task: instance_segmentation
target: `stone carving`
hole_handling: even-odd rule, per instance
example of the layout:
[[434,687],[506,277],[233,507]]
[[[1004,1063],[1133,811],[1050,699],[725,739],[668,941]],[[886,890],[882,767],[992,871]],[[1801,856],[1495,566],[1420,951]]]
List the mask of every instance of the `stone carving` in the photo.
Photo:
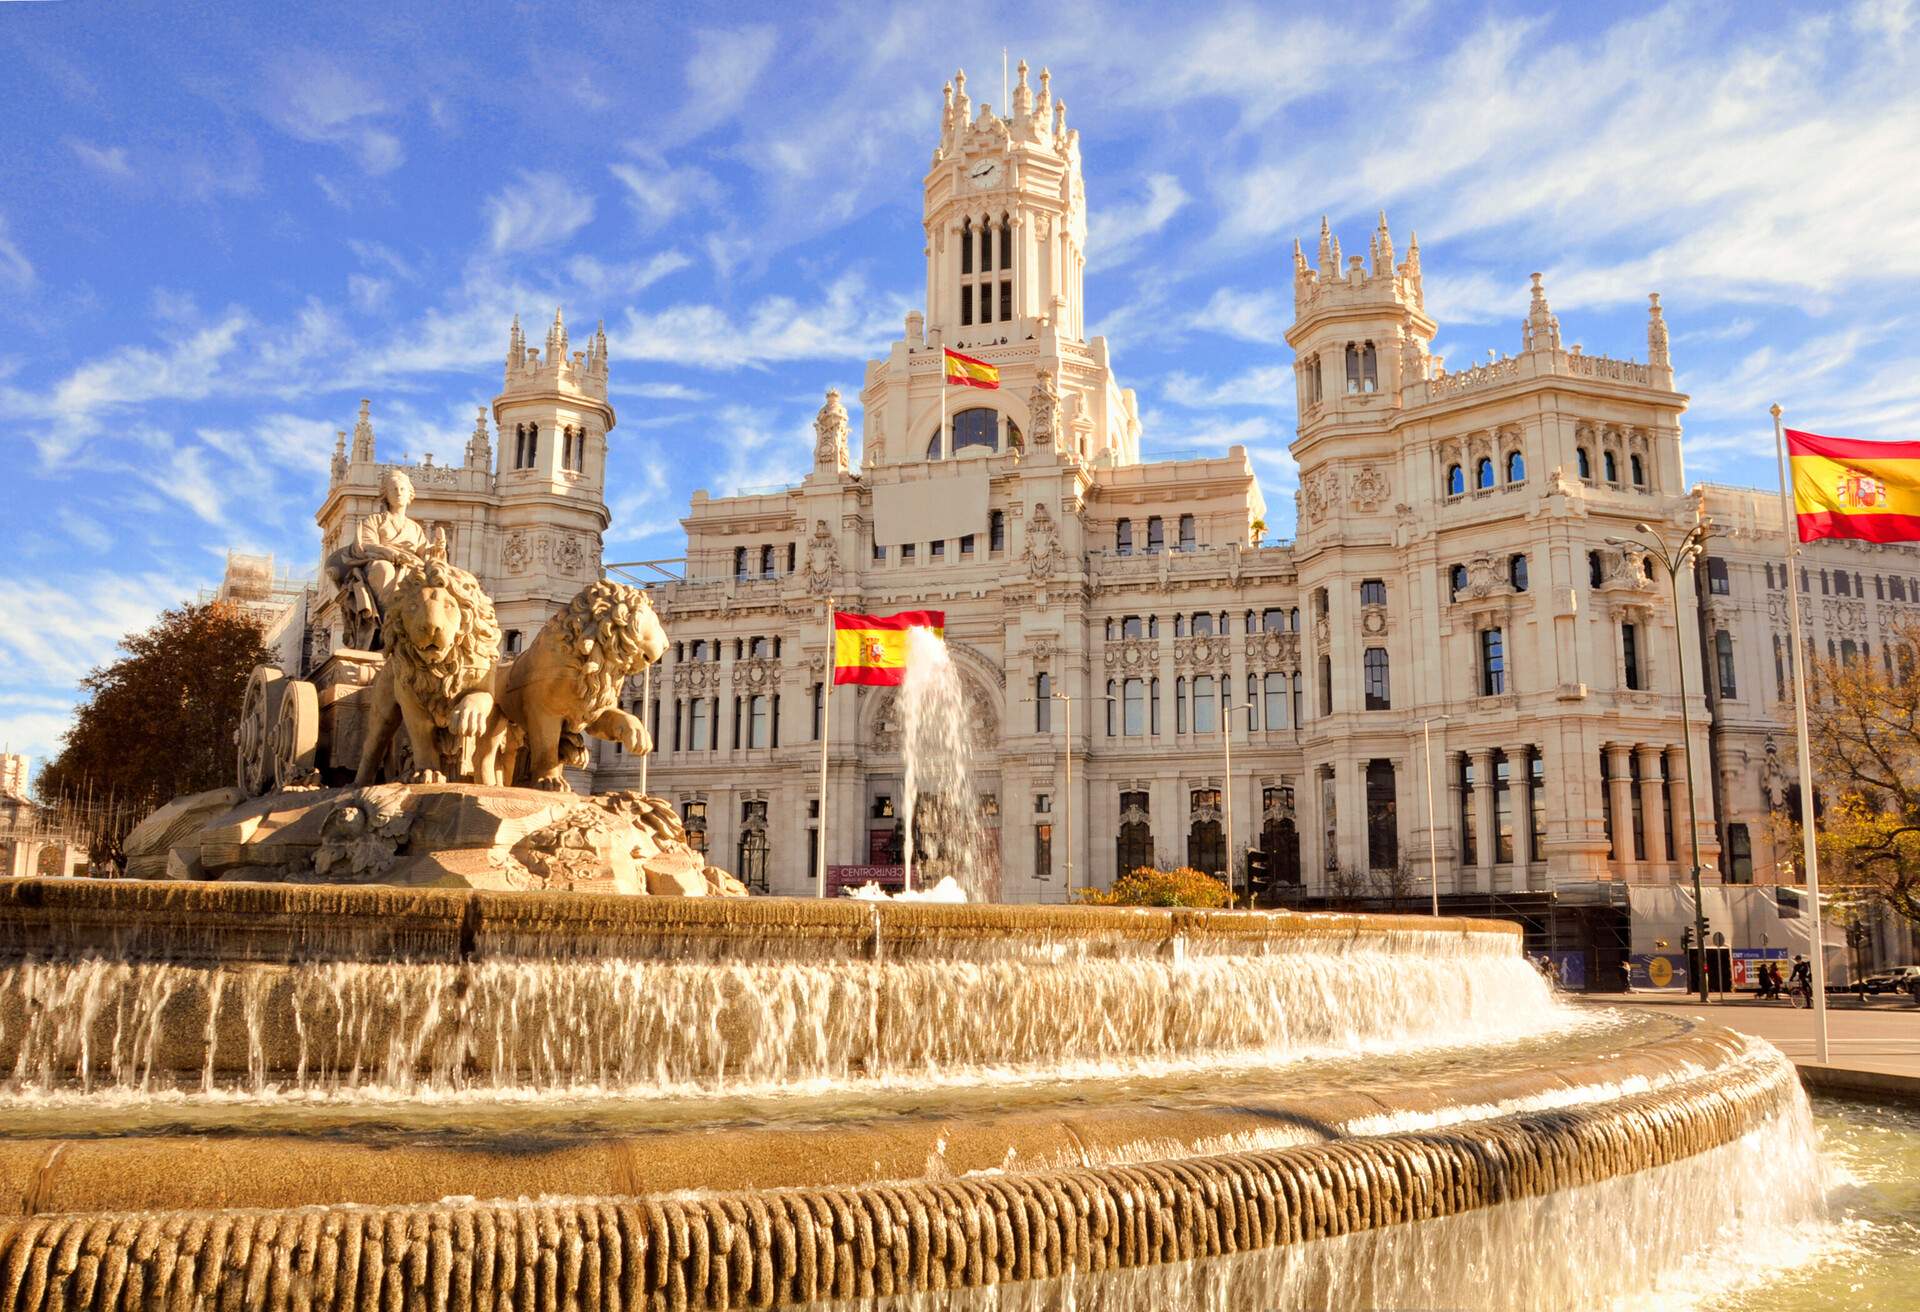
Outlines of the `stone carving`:
[[1340,478],[1337,471],[1323,468],[1302,482],[1301,495],[1310,520],[1317,523],[1325,519],[1332,509],[1339,496]]
[[1376,466],[1364,465],[1354,476],[1350,486],[1350,496],[1353,507],[1360,512],[1370,512],[1389,498],[1389,486],[1386,477]]
[[826,521],[822,519],[817,521],[807,545],[805,574],[808,590],[811,594],[824,596],[831,592],[835,575],[840,567],[837,542]]
[[735,688],[748,692],[760,692],[769,690],[779,682],[782,667],[777,661],[763,657],[755,657],[735,663],[732,668],[732,683]]
[[579,536],[569,535],[559,539],[554,556],[556,565],[562,573],[572,576],[577,576],[585,571],[587,554]]
[[1106,645],[1103,652],[1105,666],[1109,673],[1119,676],[1147,673],[1157,669],[1159,658],[1159,643],[1154,639],[1124,639]]
[[397,728],[404,721],[415,768],[406,782],[444,782],[451,778],[474,778],[483,783],[495,783],[506,729],[495,714],[495,657],[501,636],[492,605],[473,576],[448,563],[437,543],[426,558],[401,573],[382,623],[382,644],[388,656],[369,690],[368,726],[354,783],[363,786],[376,782]]
[[1299,668],[1299,635],[1295,633],[1263,632],[1248,637],[1244,646],[1248,664],[1274,670],[1285,668],[1290,670]]
[[1362,607],[1361,618],[1361,630],[1366,636],[1373,637],[1384,635],[1389,628],[1387,609],[1380,605],[1367,605]]
[[397,783],[351,790],[338,798],[321,824],[319,842],[311,857],[315,875],[330,882],[375,882],[394,868],[414,818],[406,809],[407,788]]
[[381,494],[385,510],[365,516],[356,527],[353,542],[334,551],[326,560],[325,571],[336,591],[343,622],[343,639],[348,646],[371,650],[379,645],[387,602],[403,569],[420,558],[429,545],[425,530],[406,513],[414,498],[413,482],[404,471],[391,467],[383,474]]
[[532,558],[532,551],[528,535],[523,531],[516,531],[509,535],[503,554],[503,564],[509,573],[522,573],[528,568]]
[[1033,441],[1036,447],[1052,444],[1059,428],[1061,406],[1060,399],[1051,370],[1041,369],[1037,374],[1035,384],[1028,395]]
[[560,791],[569,789],[561,765],[586,765],[584,734],[620,743],[635,756],[652,751],[651,737],[642,721],[617,707],[619,689],[627,678],[659,660],[668,646],[665,634],[644,591],[604,579],[586,587],[544,625],[526,652],[509,666],[500,703],[505,715],[525,736],[528,755],[528,787]]
[[816,442],[814,454],[814,468],[816,472],[846,474],[850,464],[848,445],[849,419],[838,389],[829,388],[826,393],[824,404],[817,413],[814,423]]
[[1062,561],[1057,529],[1051,513],[1044,503],[1038,503],[1025,531],[1024,557],[1029,577],[1036,580],[1048,579],[1056,572]]
[[1174,655],[1176,668],[1184,670],[1191,669],[1203,670],[1227,666],[1230,660],[1230,639],[1224,635],[1216,636],[1203,635],[1186,639],[1175,640]]

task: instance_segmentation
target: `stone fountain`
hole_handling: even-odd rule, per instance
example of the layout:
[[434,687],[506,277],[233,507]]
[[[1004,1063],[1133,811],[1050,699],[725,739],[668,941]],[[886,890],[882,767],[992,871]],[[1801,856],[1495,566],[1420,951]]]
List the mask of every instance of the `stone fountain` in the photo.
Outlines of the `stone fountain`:
[[1514,925],[1432,918],[632,895],[736,891],[690,851],[663,805],[640,796],[574,797],[561,769],[584,731],[645,749],[644,731],[603,693],[665,643],[644,596],[608,583],[591,586],[511,665],[460,656],[460,624],[482,625],[476,601],[429,546],[385,583],[378,672],[320,718],[311,684],[260,675],[233,794],[183,800],[145,825],[137,855],[166,880],[4,882],[0,896],[0,1309],[455,1309],[1569,1307],[1643,1295],[1689,1264],[1818,1213],[1808,1109],[1791,1067],[1773,1048],[1686,1019],[1568,1012],[1524,960]]

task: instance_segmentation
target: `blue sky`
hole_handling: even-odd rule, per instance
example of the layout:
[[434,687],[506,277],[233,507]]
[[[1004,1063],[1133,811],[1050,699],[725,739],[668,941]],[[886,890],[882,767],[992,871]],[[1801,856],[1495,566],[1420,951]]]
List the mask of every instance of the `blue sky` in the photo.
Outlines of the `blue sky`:
[[1590,352],[1644,356],[1645,293],[1662,292],[1683,391],[1691,477],[1766,485],[1774,479],[1766,404],[1777,398],[1806,426],[1861,436],[1920,436],[1920,353],[1913,330],[1920,247],[1920,11],[1910,0],[1831,6],[1382,6],[842,5],[745,7],[0,3],[0,411],[9,531],[0,537],[0,740],[41,757],[54,748],[79,676],[158,610],[215,583],[229,547],[263,551],[310,573],[331,436],[370,395],[383,454],[457,458],[474,411],[496,391],[510,314],[521,311],[535,337],[557,302],[575,327],[607,320],[619,417],[610,463],[611,559],[679,555],[678,515],[696,486],[719,492],[796,475],[808,460],[807,426],[826,385],[855,394],[863,361],[895,334],[922,289],[918,200],[947,76],[964,64],[976,99],[1000,103],[1000,49],[1048,67],[1081,137],[1092,222],[1087,316],[1142,399],[1148,454],[1246,443],[1258,461],[1276,535],[1291,533],[1290,248],[1329,214],[1352,252],[1385,206],[1399,244],[1419,230],[1429,303],[1450,368],[1517,348],[1529,271],[1541,270],[1567,336]]

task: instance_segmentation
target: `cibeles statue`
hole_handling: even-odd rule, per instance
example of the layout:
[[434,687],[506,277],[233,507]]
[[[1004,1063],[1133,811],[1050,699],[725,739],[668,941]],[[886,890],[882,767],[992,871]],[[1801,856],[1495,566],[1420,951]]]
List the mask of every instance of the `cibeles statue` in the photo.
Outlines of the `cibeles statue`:
[[364,517],[355,528],[353,542],[338,549],[327,558],[325,569],[335,588],[342,620],[342,641],[347,646],[364,650],[381,650],[382,623],[396,583],[406,566],[419,564],[430,546],[426,531],[406,513],[415,496],[411,479],[402,470],[389,468],[382,477],[381,494],[385,509]]

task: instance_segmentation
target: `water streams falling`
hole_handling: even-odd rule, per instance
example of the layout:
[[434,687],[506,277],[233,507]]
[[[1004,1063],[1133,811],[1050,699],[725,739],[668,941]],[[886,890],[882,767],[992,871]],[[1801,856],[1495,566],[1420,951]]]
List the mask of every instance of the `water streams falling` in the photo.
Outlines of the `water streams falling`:
[[[973,734],[964,685],[943,639],[928,629],[908,629],[906,676],[900,693],[907,849],[914,887],[932,884],[942,877],[952,877],[974,902],[997,899],[998,872],[972,780]],[[915,860],[915,849],[925,860]]]
[[1491,956],[1461,936],[1434,936],[1421,954],[1325,941],[1256,953],[1159,952],[1103,956],[1025,951],[1003,957],[809,961],[491,960],[468,963],[333,962],[227,967],[98,959],[0,964],[0,1095],[26,1099],[183,1090],[256,1096],[391,1097],[431,1092],[510,1096],[532,1090],[615,1092],[731,1091],[856,1082],[948,1084],[1225,1063],[1276,1063],[1329,1053],[1506,1040],[1563,1025],[1567,1016],[1518,956]]

